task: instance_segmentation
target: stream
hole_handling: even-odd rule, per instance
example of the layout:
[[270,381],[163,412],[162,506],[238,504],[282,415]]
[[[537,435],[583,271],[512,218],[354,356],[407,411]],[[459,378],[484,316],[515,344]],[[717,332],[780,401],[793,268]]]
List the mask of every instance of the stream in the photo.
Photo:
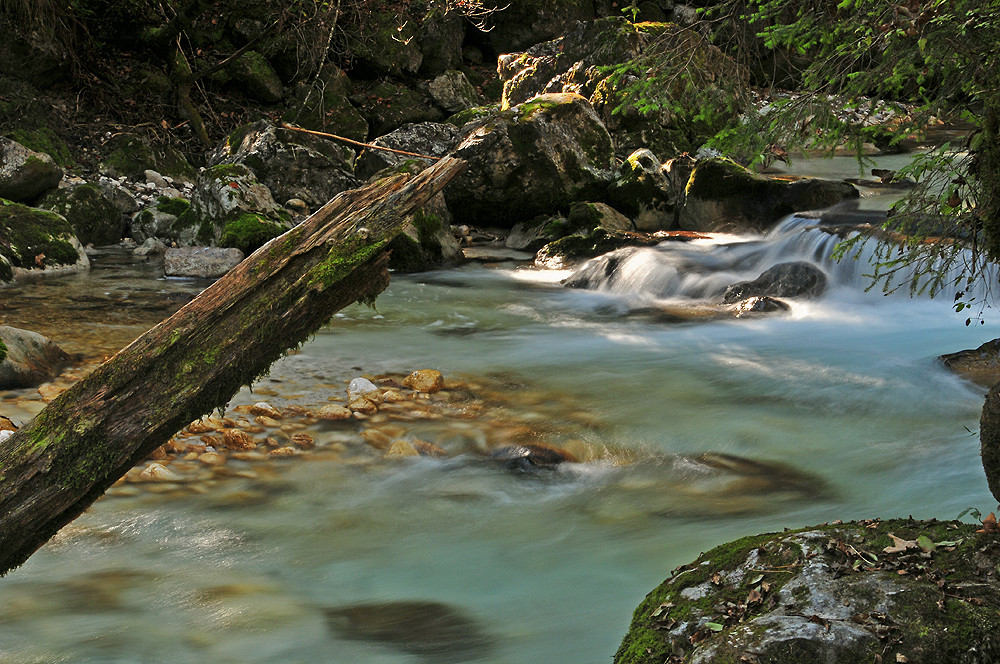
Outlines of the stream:
[[[119,485],[0,583],[0,664],[71,662],[76,664],[326,662],[369,664],[453,662],[573,664],[610,661],[641,598],[677,567],[716,545],[745,535],[841,519],[905,516],[951,519],[970,506],[988,512],[994,507],[979,460],[978,420],[985,391],[947,372],[935,358],[997,337],[995,311],[984,311],[985,325],[967,325],[947,296],[931,300],[867,291],[864,262],[825,260],[836,239],[793,216],[766,237],[721,236],[639,250],[609,279],[571,290],[558,283],[569,274],[502,260],[413,275],[396,275],[374,308],[352,305],[231,404],[310,408],[345,399],[347,382],[360,375],[400,377],[428,367],[443,372],[447,389],[418,414],[341,423],[304,418],[286,429],[315,438],[315,450],[288,458],[234,460],[201,481]],[[2,323],[40,331],[83,359],[62,381],[73,380],[199,292],[206,282],[163,279],[156,267],[111,250],[94,257],[90,274],[23,282],[0,290]],[[680,323],[657,314],[662,306],[696,301],[736,281],[753,278],[776,261],[815,260],[830,276],[830,289],[818,300],[793,301],[790,314],[770,317]],[[486,457],[497,446],[529,442],[554,445],[580,459],[552,469],[516,473]],[[360,426],[435,444],[448,456],[389,459],[358,438]],[[0,392],[0,412],[22,423],[45,406],[36,390]]]

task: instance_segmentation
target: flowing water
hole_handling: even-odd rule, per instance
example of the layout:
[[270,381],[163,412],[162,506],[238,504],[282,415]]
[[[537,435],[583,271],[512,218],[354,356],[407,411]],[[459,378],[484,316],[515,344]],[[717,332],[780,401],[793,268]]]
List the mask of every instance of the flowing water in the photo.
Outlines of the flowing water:
[[[953,518],[966,507],[993,508],[978,456],[977,425],[984,391],[949,374],[934,358],[996,337],[993,311],[985,311],[986,325],[966,325],[945,301],[865,293],[864,264],[825,261],[834,239],[793,217],[766,238],[722,236],[634,251],[610,279],[593,277],[589,289],[564,289],[561,274],[503,262],[394,278],[374,309],[352,305],[233,404],[315,407],[344,396],[346,381],[358,375],[402,375],[419,368],[439,368],[450,384],[426,416],[343,424],[305,419],[298,430],[315,438],[315,453],[254,463],[235,461],[203,482],[118,486],[0,584],[0,662],[146,663],[151,662],[345,662],[369,664],[446,661],[579,663],[609,661],[644,593],[701,551],[743,535],[840,519],[903,516]],[[2,291],[4,323],[42,330],[91,366],[205,286],[201,283],[158,279],[155,266],[136,265],[113,253],[97,259],[90,275],[25,283]],[[814,260],[831,275],[831,289],[818,300],[795,302],[787,316],[677,323],[657,312],[717,295],[729,283],[753,277],[777,261]],[[582,461],[534,473],[511,472],[482,456],[505,441],[547,443],[569,450]],[[377,426],[441,446],[450,456],[389,459],[356,440],[358,426]],[[0,394],[2,412],[23,421],[43,406],[33,390]]]

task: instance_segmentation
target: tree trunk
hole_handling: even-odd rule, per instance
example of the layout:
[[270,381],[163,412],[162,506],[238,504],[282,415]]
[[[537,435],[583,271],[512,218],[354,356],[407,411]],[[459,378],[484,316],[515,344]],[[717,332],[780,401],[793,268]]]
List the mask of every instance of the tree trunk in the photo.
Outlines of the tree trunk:
[[338,310],[356,301],[372,301],[389,284],[387,243],[400,232],[406,216],[424,203],[464,169],[464,162],[447,157],[413,178],[399,174],[336,197],[300,225],[266,244],[171,317],[151,329],[52,402],[29,423],[0,444],[0,576],[19,565],[61,528],[81,513],[119,478],[189,422],[227,403],[241,386],[251,384],[289,349],[306,340]]

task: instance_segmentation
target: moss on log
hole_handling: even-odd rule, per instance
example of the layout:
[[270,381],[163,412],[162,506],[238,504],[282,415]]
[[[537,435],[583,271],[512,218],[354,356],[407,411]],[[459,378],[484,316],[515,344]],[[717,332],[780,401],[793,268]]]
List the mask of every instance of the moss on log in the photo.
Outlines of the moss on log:
[[300,225],[269,242],[168,319],[144,334],[46,407],[34,419],[0,445],[0,575],[21,564],[64,525],[76,517],[121,476],[189,422],[227,403],[241,386],[250,384],[287,350],[304,341],[340,309],[356,301],[372,301],[389,283],[387,245],[402,229],[405,219],[464,169],[463,161],[447,158],[414,177],[399,174],[337,196]]

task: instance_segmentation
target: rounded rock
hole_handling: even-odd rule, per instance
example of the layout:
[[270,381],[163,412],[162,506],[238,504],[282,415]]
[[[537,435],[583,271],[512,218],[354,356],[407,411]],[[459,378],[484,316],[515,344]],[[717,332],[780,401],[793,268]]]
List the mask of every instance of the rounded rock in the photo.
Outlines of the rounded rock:
[[429,369],[414,371],[403,380],[403,385],[418,392],[431,394],[440,391],[444,386],[444,381],[443,376],[440,371]]

